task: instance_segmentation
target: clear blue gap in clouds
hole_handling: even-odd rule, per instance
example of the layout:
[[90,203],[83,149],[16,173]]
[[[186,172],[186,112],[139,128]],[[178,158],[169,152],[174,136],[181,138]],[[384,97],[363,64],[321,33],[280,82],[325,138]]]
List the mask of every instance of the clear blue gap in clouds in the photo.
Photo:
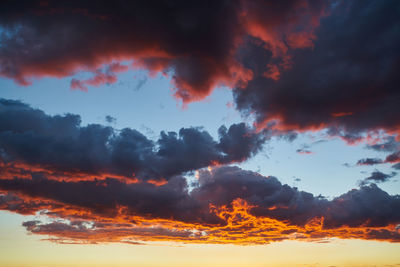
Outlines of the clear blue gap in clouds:
[[[32,86],[22,87],[7,79],[0,79],[0,97],[8,99],[20,100],[42,110],[51,115],[68,113],[79,114],[82,118],[82,124],[95,123],[111,126],[118,129],[128,127],[136,129],[150,138],[157,138],[161,130],[170,131],[179,131],[181,127],[203,126],[214,138],[218,138],[217,130],[222,125],[230,126],[243,120],[234,107],[228,107],[227,102],[233,102],[231,91],[227,88],[218,88],[206,100],[190,104],[183,110],[181,105],[172,95],[170,78],[160,75],[149,77],[147,71],[129,71],[118,75],[117,83],[95,87],[88,86],[89,92],[70,90],[70,82],[72,78],[83,79],[93,77],[92,73],[80,73],[74,77],[58,79],[54,78],[46,78],[34,81]],[[363,144],[356,146],[348,146],[342,140],[332,139],[322,143],[315,144],[310,147],[311,154],[300,154],[295,151],[305,144],[310,144],[317,140],[321,140],[322,135],[312,137],[307,134],[301,134],[295,141],[291,142],[274,138],[266,144],[263,152],[245,162],[238,165],[245,169],[257,171],[266,176],[271,175],[275,176],[282,182],[317,195],[320,194],[332,197],[346,192],[350,189],[358,187],[357,182],[369,176],[376,168],[385,173],[393,171],[388,164],[373,166],[363,166],[345,167],[344,162],[353,165],[361,158],[373,157],[384,157],[378,152],[365,149]],[[400,182],[395,182],[397,176],[390,181],[379,185],[384,190],[391,194],[398,194],[400,190]],[[108,115],[116,119],[108,123],[105,118]],[[295,181],[296,177],[302,181]]]
[[[161,75],[147,78],[147,71],[130,71],[118,75],[117,83],[95,87],[88,86],[88,92],[76,90],[70,90],[70,82],[72,78],[84,79],[93,76],[89,74],[79,74],[74,77],[58,79],[52,78],[46,78],[34,81],[32,85],[27,87],[22,87],[7,79],[0,79],[0,96],[9,99],[17,99],[27,103],[33,107],[41,109],[51,115],[68,113],[79,114],[82,119],[82,124],[94,123],[107,124],[105,116],[109,115],[117,120],[109,125],[119,129],[126,127],[134,128],[144,133],[146,129],[154,131],[157,136],[161,130],[172,131],[178,131],[183,127],[193,127],[204,126],[215,138],[217,134],[217,128],[223,124],[228,125],[242,121],[238,112],[233,108],[229,108],[225,105],[233,100],[229,89],[218,89],[204,101],[190,104],[187,109],[183,109],[181,105],[172,95],[170,79]],[[138,83],[142,83],[145,77],[147,79],[140,88],[137,88]]]

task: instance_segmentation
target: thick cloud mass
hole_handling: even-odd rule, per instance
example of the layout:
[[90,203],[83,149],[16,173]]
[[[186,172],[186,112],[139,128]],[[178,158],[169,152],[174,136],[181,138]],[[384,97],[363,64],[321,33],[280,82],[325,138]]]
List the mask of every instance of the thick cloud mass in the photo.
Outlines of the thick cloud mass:
[[15,163],[24,164],[33,167],[41,167],[55,172],[98,175],[102,174],[117,175],[144,180],[164,180],[178,174],[208,166],[243,161],[249,158],[259,151],[268,137],[266,131],[258,133],[249,128],[243,123],[233,125],[228,129],[223,125],[219,131],[220,138],[219,142],[215,141],[209,133],[199,128],[182,128],[179,133],[171,132],[161,132],[161,136],[157,141],[153,141],[134,129],[126,128],[118,131],[110,127],[97,124],[80,125],[80,116],[71,114],[50,116],[21,102],[8,100],[0,100],[0,155],[4,165],[10,166]]
[[[40,177],[0,179],[0,188],[5,194],[0,197],[0,208],[26,214],[40,211],[46,216],[70,220],[71,224],[57,225],[28,222],[23,225],[30,231],[57,237],[71,238],[71,232],[82,230],[85,234],[73,237],[77,240],[88,238],[86,231],[94,234],[107,230],[110,238],[115,234],[116,239],[107,241],[121,241],[121,227],[125,228],[124,236],[133,236],[141,240],[148,240],[141,235],[148,233],[149,228],[138,232],[136,228],[150,226],[155,223],[166,231],[163,238],[171,238],[178,232],[170,230],[172,226],[182,233],[186,231],[187,235],[182,235],[180,241],[209,242],[234,242],[236,233],[240,232],[242,236],[238,243],[261,243],[291,238],[290,234],[297,233],[320,238],[334,236],[345,238],[353,237],[379,239],[369,235],[372,230],[379,234],[386,230],[389,235],[385,240],[400,241],[399,236],[394,228],[400,221],[400,199],[397,195],[391,196],[373,184],[352,190],[332,200],[328,200],[280,183],[275,177],[265,177],[257,173],[243,170],[237,167],[216,167],[210,170],[200,170],[198,174],[198,184],[190,191],[184,177],[174,176],[166,184],[158,186],[147,183],[127,183],[112,178],[88,181],[60,181],[47,179],[44,174]],[[193,235],[193,230],[205,232],[199,236]],[[79,227],[83,222],[91,227]],[[152,236],[156,241],[158,236],[155,232]],[[99,237],[98,241],[106,241]],[[60,227],[64,230],[59,233]],[[77,227],[76,221],[80,222]]]
[[[28,84],[28,77],[53,76],[60,77],[69,76],[77,70],[84,68],[95,69],[111,60],[136,59],[138,64],[155,71],[173,69],[175,73],[174,80],[180,90],[178,94],[183,95],[193,93],[194,98],[206,95],[218,77],[229,77],[229,58],[233,43],[234,31],[237,25],[237,2],[226,3],[222,1],[198,1],[191,3],[184,1],[149,1],[138,3],[126,1],[36,1],[26,1],[17,3],[13,1],[1,1],[0,23],[4,29],[0,54],[0,73],[4,76],[12,78],[22,84]],[[83,84],[73,79],[71,86],[82,89]],[[218,45],[208,45],[213,41]],[[96,85],[96,79],[91,83]]]
[[[69,76],[82,69],[91,70],[95,76],[90,79],[82,81],[75,79],[71,81],[71,89],[87,90],[88,85],[93,86],[116,82],[115,72],[127,70],[111,68],[111,61],[135,60],[134,66],[145,68],[153,72],[171,72],[176,91],[176,96],[185,102],[199,100],[207,96],[214,87],[220,84],[244,86],[252,76],[251,71],[245,69],[235,57],[237,47],[241,45],[243,37],[250,34],[269,41],[277,56],[285,53],[288,47],[311,46],[312,30],[323,10],[323,6],[314,1],[303,1],[293,0],[282,3],[263,1],[156,1],[135,2],[123,1],[26,1],[18,2],[6,0],[1,2],[0,7],[1,46],[0,51],[0,75],[11,78],[21,84],[26,85],[30,84],[30,78],[46,76],[61,77]],[[106,64],[105,71],[100,70]]]
[[259,47],[257,40],[250,39],[248,49],[242,51],[244,65],[254,71],[254,78],[245,89],[239,88],[234,91],[237,107],[244,112],[256,112],[258,121],[262,127],[265,122],[274,119],[280,120],[281,127],[304,130],[334,127],[331,133],[344,131],[351,134],[381,128],[398,133],[400,128],[399,104],[400,100],[399,80],[400,64],[400,35],[398,34],[400,25],[400,1],[337,1],[331,5],[329,15],[322,18],[319,27],[315,30],[314,48],[290,51],[292,65],[288,68],[281,68],[279,78],[274,79],[265,74],[268,70],[268,62],[274,62],[273,54]]
[[28,85],[32,78],[45,76],[60,77],[71,76],[81,70],[91,71],[95,76],[83,81],[71,79],[71,89],[87,90],[87,87],[116,82],[116,73],[127,70],[132,65],[120,65],[121,61],[132,61],[135,68],[144,68],[153,73],[164,72],[172,76],[176,97],[186,103],[203,99],[217,86],[222,84],[233,87],[237,106],[242,112],[255,114],[260,127],[272,120],[279,120],[281,129],[304,130],[330,128],[332,134],[338,134],[354,140],[360,132],[381,129],[398,134],[400,127],[398,105],[400,98],[398,85],[399,61],[399,2],[395,0],[383,1],[304,1],[294,0],[282,2],[272,1],[149,1],[138,3],[123,1],[32,1],[16,2],[7,0],[1,2],[0,10],[0,75],[13,79],[22,85]]
[[[127,128],[121,130],[98,124],[82,126],[79,115],[70,114],[51,116],[18,101],[0,99],[0,209],[46,218],[27,222],[22,225],[30,232],[47,236],[54,242],[125,242],[135,244],[142,241],[164,240],[190,242],[257,244],[288,239],[312,240],[332,237],[400,241],[400,196],[386,193],[374,184],[386,181],[395,175],[376,172],[361,182],[359,187],[330,200],[281,183],[274,176],[266,177],[257,173],[226,165],[245,161],[260,151],[271,135],[279,135],[289,140],[295,138],[298,131],[326,129],[328,134],[340,136],[353,143],[364,137],[386,134],[385,141],[367,146],[372,149],[389,153],[384,159],[366,158],[358,161],[359,166],[390,163],[398,170],[400,162],[400,94],[398,78],[400,71],[400,1],[393,0],[381,1],[306,1],[302,0],[276,1],[112,1],[6,1],[0,1],[0,76],[12,79],[21,85],[29,85],[37,77],[71,77],[71,89],[87,91],[90,87],[116,82],[118,73],[134,68],[145,68],[152,74],[161,72],[170,76],[175,90],[174,95],[185,103],[204,99],[218,85],[232,87],[236,106],[243,114],[255,116],[257,131],[243,123],[220,127],[218,141],[202,128],[183,128],[176,132],[162,132],[157,140],[151,140],[135,129]],[[93,76],[81,81],[73,76],[82,70],[92,72]],[[198,179],[190,185],[185,175],[193,174]],[[311,153],[310,147],[303,146],[298,153]],[[115,122],[114,118],[106,117],[108,125]]]

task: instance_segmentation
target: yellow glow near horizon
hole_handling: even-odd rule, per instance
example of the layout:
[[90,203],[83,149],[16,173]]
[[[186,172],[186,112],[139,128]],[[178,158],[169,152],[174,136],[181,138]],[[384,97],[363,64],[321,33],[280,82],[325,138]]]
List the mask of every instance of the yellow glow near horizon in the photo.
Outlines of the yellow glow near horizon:
[[266,245],[248,246],[226,245],[185,244],[166,242],[151,243],[147,245],[109,244],[87,245],[63,245],[40,240],[44,236],[27,235],[25,230],[18,222],[27,219],[22,216],[9,213],[1,212],[2,218],[7,218],[8,224],[5,220],[0,231],[0,267],[65,267],[69,266],[84,267],[106,267],[110,266],[121,267],[135,266],[142,267],[165,266],[183,267],[226,266],[235,267],[254,266],[258,267],[273,266],[376,266],[389,265],[393,266],[400,265],[400,244],[374,241],[333,239],[328,243],[289,241],[277,242]]

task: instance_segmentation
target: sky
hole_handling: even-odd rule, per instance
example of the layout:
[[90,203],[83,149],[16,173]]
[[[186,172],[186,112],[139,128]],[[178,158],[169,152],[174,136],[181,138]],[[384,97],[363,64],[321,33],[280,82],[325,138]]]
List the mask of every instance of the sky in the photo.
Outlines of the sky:
[[398,74],[400,70],[400,5],[398,1],[248,1],[147,1],[142,3],[121,1],[1,1],[0,7],[0,266],[242,266],[400,266],[400,91],[398,87]]

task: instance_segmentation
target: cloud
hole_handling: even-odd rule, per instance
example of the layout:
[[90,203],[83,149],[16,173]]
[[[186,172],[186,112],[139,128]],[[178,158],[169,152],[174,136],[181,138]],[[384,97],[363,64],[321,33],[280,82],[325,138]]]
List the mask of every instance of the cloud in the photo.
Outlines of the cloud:
[[117,82],[117,77],[116,73],[118,72],[122,72],[127,71],[129,67],[125,65],[121,65],[121,64],[117,62],[113,62],[115,63],[110,64],[105,67],[105,70],[99,69],[98,69],[94,71],[94,77],[88,79],[82,80],[80,80],[73,78],[70,83],[70,88],[73,90],[79,90],[87,92],[88,90],[87,85],[94,86],[99,86],[107,84],[112,84]]
[[[327,128],[331,134],[340,136],[352,143],[363,140],[362,132],[382,129],[397,135],[400,127],[397,105],[399,98],[397,87],[398,59],[400,55],[397,48],[399,44],[397,12],[398,1],[348,1],[322,2],[293,0],[283,4],[266,1],[218,1],[211,3],[198,2],[194,3],[161,1],[156,3],[149,2],[134,4],[123,1],[91,3],[78,1],[47,1],[45,6],[41,1],[30,1],[17,5],[12,1],[3,1],[1,5],[1,20],[0,75],[13,79],[23,85],[31,84],[31,78],[50,77],[69,77],[81,71],[94,72],[94,77],[85,80],[71,79],[71,89],[86,90],[91,86],[113,83],[117,80],[116,72],[126,71],[129,67],[147,69],[151,75],[160,72],[171,76],[175,97],[186,103],[203,99],[218,85],[234,87],[235,106],[245,114],[255,114],[259,128],[272,124],[281,130],[316,130]],[[120,62],[131,62],[125,66]],[[364,17],[372,18],[365,22]]]
[[252,78],[252,72],[243,67],[236,57],[236,52],[248,34],[255,36],[267,43],[266,48],[272,51],[277,58],[285,57],[287,49],[302,49],[313,46],[313,31],[324,12],[324,4],[311,1],[292,0],[284,4],[265,1],[215,1],[211,2],[161,1],[150,1],[138,3],[130,3],[118,0],[112,3],[101,1],[95,3],[78,1],[25,1],[16,5],[13,1],[2,1],[0,8],[1,45],[0,50],[0,75],[14,80],[22,85],[29,85],[33,78],[49,77],[69,77],[82,70],[94,72],[95,77],[85,80],[72,79],[71,89],[88,90],[87,85],[94,86],[115,82],[117,77],[113,73],[98,71],[114,62],[133,61],[132,67],[148,69],[151,74],[160,72],[170,74],[175,91],[175,96],[185,103],[203,99],[218,85],[243,86]]
[[111,123],[116,123],[116,118],[111,116],[112,115],[106,115],[105,117],[105,121],[108,123],[113,124]]
[[386,136],[382,141],[378,143],[372,144],[365,146],[369,149],[380,152],[390,152],[390,154],[386,156],[384,160],[376,158],[372,158],[362,159],[357,162],[358,165],[373,165],[377,164],[388,163],[393,164],[392,167],[396,169],[398,164],[400,161],[400,143],[396,140],[394,136]]
[[400,150],[400,143],[396,141],[395,137],[393,136],[388,136],[385,138],[380,142],[373,144],[365,146],[369,149],[380,152],[395,152],[398,150]]
[[400,150],[391,154],[386,157],[385,162],[395,163],[400,162]]
[[[253,70],[253,79],[249,81],[245,89],[239,88],[234,90],[236,106],[245,114],[255,114],[259,128],[275,123],[277,128],[299,130],[299,131],[329,129],[330,133],[341,136],[353,143],[363,138],[362,133],[382,129],[397,135],[400,131],[400,116],[398,106],[400,98],[398,87],[398,78],[400,53],[398,49],[400,38],[398,34],[399,23],[397,10],[399,5],[398,1],[337,1],[330,6],[329,15],[322,17],[314,33],[315,37],[311,38],[313,45],[313,49],[289,49],[287,53],[291,56],[289,67],[282,67],[278,75],[269,65],[275,62],[274,52],[262,48],[259,44],[269,45],[258,38],[248,38],[247,49],[242,49],[241,60],[245,67]],[[368,22],[363,18],[369,17]]]
[[209,133],[200,128],[183,128],[178,132],[161,132],[160,137],[155,141],[149,139],[137,130],[128,128],[117,130],[111,127],[97,124],[90,124],[86,126],[81,126],[80,116],[71,114],[51,116],[38,109],[34,109],[22,102],[2,99],[0,103],[0,119],[2,123],[0,127],[0,146],[3,173],[10,169],[45,171],[53,173],[55,177],[59,175],[81,177],[87,175],[111,175],[115,177],[121,176],[129,179],[150,180],[164,181],[175,175],[213,165],[245,161],[260,151],[263,145],[269,137],[268,131],[258,132],[242,123],[233,125],[228,128],[222,126],[219,130],[219,141],[214,140]]
[[357,165],[373,165],[380,164],[384,163],[384,161],[378,158],[363,158],[365,159],[361,159],[357,161]]
[[[68,114],[51,116],[18,101],[0,99],[0,209],[34,215],[45,219],[25,222],[23,226],[31,233],[47,236],[49,241],[69,243],[168,241],[245,244],[259,244],[290,239],[297,240],[319,240],[332,237],[369,239],[399,242],[400,196],[387,194],[375,184],[386,181],[395,175],[375,171],[361,183],[359,187],[330,200],[281,183],[277,178],[225,165],[245,161],[260,151],[264,143],[273,135],[289,140],[296,138],[298,131],[327,129],[328,135],[337,135],[354,144],[380,128],[393,136],[368,148],[392,153],[383,161],[399,164],[399,149],[397,137],[400,127],[398,105],[400,97],[396,79],[399,71],[398,1],[353,1],[321,2],[292,0],[288,2],[248,1],[176,2],[166,1],[131,3],[117,0],[112,2],[52,1],[0,2],[0,75],[14,80],[21,85],[28,85],[37,77],[72,77],[81,71],[94,73],[92,78],[84,79],[71,78],[71,89],[83,90],[117,81],[117,73],[133,68],[145,68],[153,75],[159,72],[171,76],[175,97],[186,103],[203,99],[218,85],[233,87],[235,105],[243,114],[255,116],[257,130],[243,123],[220,127],[217,141],[201,127],[182,128],[177,132],[162,132],[156,141],[131,128],[118,129],[98,124],[81,125],[80,115]],[[184,174],[196,170],[197,181],[189,186]],[[380,159],[360,159],[359,164],[380,164]]]
[[391,174],[386,174],[376,170],[377,171],[372,172],[370,176],[361,181],[360,184],[376,183],[380,183],[388,181],[388,180],[398,174],[395,172],[389,173]]
[[375,239],[398,242],[400,238],[395,226],[400,223],[400,218],[397,211],[400,207],[400,199],[398,195],[390,195],[380,189],[374,184],[361,186],[331,200],[305,192],[281,183],[273,176],[266,177],[254,172],[243,170],[237,167],[223,166],[199,170],[197,183],[190,191],[185,178],[181,176],[175,176],[162,186],[148,183],[128,183],[114,178],[96,179],[88,181],[64,181],[49,179],[45,176],[33,178],[0,178],[0,208],[24,214],[39,214],[48,218],[46,222],[36,221],[25,222],[24,226],[32,233],[50,236],[50,240],[57,242],[76,242],[85,243],[108,242],[133,242],[162,240],[188,242],[258,244],[290,239],[305,240],[319,240],[332,237],[347,238]]
[[148,79],[149,78],[145,77],[143,78],[138,80],[138,82],[134,89],[136,91],[138,91],[144,86]]
[[300,154],[310,154],[314,153],[310,150],[311,146],[306,144],[304,144],[300,147],[302,148],[297,149],[296,152]]
[[392,165],[392,168],[399,170],[400,170],[400,163],[395,163],[397,164]]

